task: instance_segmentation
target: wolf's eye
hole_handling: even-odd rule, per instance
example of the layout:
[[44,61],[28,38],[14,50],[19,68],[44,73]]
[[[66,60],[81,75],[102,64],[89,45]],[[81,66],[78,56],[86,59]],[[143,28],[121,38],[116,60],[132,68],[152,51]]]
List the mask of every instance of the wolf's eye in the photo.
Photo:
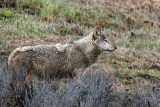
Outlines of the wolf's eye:
[[107,38],[105,41],[106,42],[108,42]]

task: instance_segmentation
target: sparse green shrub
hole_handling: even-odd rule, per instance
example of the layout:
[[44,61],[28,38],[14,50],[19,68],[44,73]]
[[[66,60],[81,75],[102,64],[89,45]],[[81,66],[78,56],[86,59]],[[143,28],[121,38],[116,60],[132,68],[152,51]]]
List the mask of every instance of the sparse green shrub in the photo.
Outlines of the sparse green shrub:
[[13,12],[8,10],[0,9],[0,17],[10,18],[14,16],[14,13]]
[[137,72],[137,76],[142,77],[146,76],[145,75],[145,74],[141,72]]

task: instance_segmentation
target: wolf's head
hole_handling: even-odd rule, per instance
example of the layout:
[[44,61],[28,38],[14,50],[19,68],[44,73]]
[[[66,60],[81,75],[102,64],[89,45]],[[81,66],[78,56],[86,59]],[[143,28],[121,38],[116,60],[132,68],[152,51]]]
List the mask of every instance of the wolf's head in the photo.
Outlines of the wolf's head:
[[102,32],[101,28],[100,27],[96,27],[98,28],[95,28],[95,30],[92,36],[94,41],[95,41],[96,45],[100,48],[101,51],[107,51],[111,52],[117,49],[117,47],[113,45],[113,44],[109,42],[108,37],[108,36],[103,33]]

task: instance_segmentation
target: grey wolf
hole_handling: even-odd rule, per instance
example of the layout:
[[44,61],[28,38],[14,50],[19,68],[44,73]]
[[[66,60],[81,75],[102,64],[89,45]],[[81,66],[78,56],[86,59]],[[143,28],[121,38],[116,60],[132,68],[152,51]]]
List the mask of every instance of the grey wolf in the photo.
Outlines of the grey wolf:
[[11,53],[8,59],[8,63],[9,69],[12,75],[12,79],[16,82],[21,81],[31,81],[33,77],[37,77],[43,80],[46,76],[50,78],[62,77],[69,76],[74,77],[79,69],[82,71],[91,65],[96,62],[96,60],[100,54],[104,51],[108,51],[112,52],[112,51],[116,50],[117,47],[116,47],[108,41],[108,39],[106,35],[101,31],[100,27],[97,27],[95,30],[88,35],[78,40],[69,43],[63,44],[42,45],[32,46],[28,46],[17,48]]

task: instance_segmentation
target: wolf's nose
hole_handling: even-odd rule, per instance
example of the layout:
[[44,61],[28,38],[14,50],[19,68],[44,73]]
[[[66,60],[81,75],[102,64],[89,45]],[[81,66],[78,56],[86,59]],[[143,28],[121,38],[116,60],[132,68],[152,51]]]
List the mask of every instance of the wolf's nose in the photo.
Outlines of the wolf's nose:
[[116,45],[114,48],[117,49]]

